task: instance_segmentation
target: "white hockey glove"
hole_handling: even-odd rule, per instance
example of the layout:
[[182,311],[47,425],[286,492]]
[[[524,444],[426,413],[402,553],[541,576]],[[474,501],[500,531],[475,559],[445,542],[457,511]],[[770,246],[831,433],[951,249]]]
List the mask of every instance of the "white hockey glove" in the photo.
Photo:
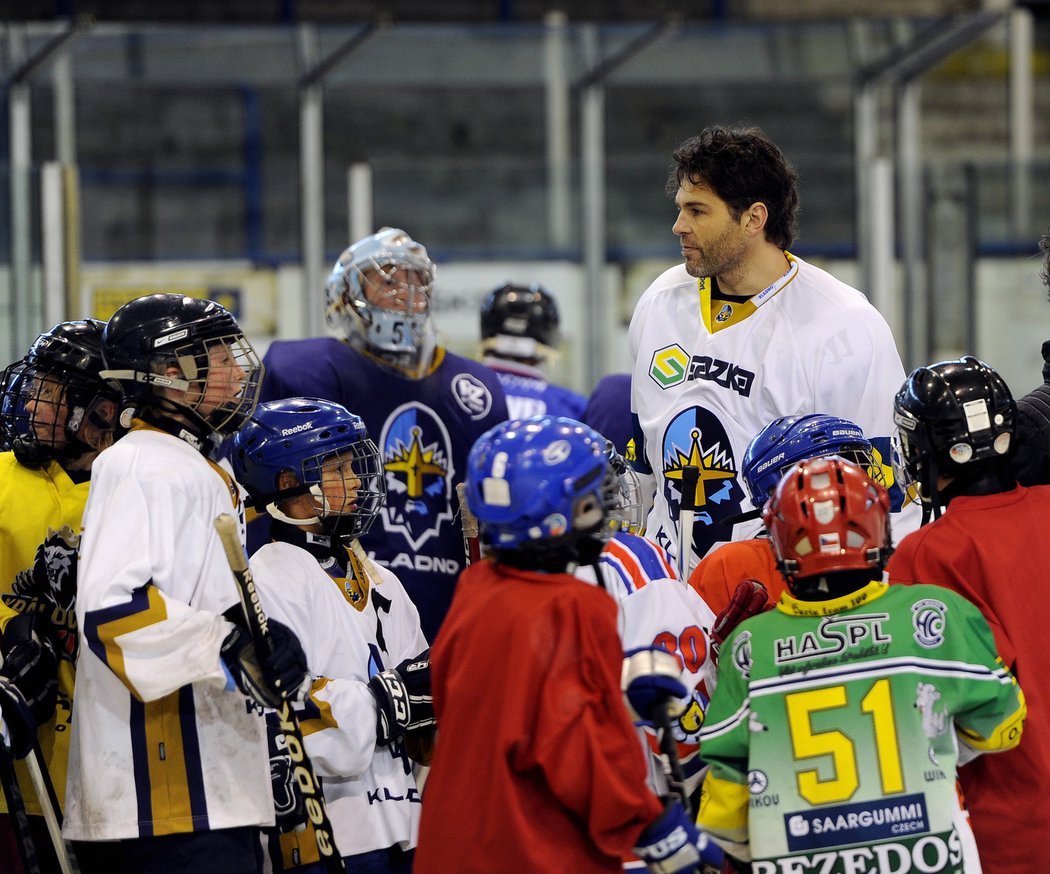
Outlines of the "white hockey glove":
[[435,724],[431,686],[429,648],[412,659],[407,659],[395,668],[381,672],[370,678],[368,685],[376,701],[377,711],[377,744],[387,745],[402,738],[407,731],[424,728]]

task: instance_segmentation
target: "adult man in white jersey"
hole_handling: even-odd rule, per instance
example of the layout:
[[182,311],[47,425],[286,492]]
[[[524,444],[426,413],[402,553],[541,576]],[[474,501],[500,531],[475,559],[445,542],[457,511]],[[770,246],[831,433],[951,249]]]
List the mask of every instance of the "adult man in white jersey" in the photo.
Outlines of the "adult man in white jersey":
[[[787,251],[796,234],[797,174],[778,149],[760,130],[710,127],[676,149],[667,191],[674,195],[678,214],[672,230],[680,237],[684,263],[666,271],[649,286],[636,307],[628,333],[632,359],[632,412],[635,419],[636,468],[653,476],[654,503],[645,532],[676,556],[682,541],[691,549],[688,568],[719,543],[751,537],[759,530],[755,520],[733,524],[729,519],[752,507],[738,479],[740,459],[750,438],[777,416],[822,413],[855,421],[870,436],[891,486],[890,436],[893,432],[892,401],[904,371],[888,324],[861,293]],[[693,529],[683,537],[678,530],[684,470],[698,469]],[[917,508],[907,507],[904,520],[894,520],[894,534],[899,537],[919,526]],[[890,487],[894,511],[900,511],[905,494],[896,486]]]

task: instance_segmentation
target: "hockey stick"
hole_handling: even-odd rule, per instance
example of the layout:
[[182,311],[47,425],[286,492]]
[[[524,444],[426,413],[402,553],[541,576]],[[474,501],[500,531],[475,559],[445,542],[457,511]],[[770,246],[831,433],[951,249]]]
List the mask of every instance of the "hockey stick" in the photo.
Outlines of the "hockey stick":
[[[294,781],[303,796],[307,813],[314,830],[318,850],[325,869],[332,874],[345,874],[345,868],[336,845],[333,827],[329,818],[320,784],[307,753],[299,721],[289,701],[284,700],[277,713],[280,730],[284,733],[293,769]],[[268,620],[262,608],[251,571],[240,538],[236,519],[230,514],[220,514],[213,523],[218,533],[237,584],[239,595],[257,651],[262,655],[273,652],[273,642],[269,635]]]
[[688,817],[692,820],[692,813],[684,775],[679,757],[675,740],[671,728],[672,718],[668,709],[673,706],[673,701],[669,700],[665,706],[657,708],[656,717],[658,741],[666,779],[670,793],[676,796],[682,805]]
[[53,783],[45,765],[38,741],[34,737],[33,746],[26,757],[25,761],[37,796],[62,874],[73,874],[74,870],[66,844],[61,833],[62,815]]
[[26,874],[42,874],[22,796],[15,773],[13,756],[2,740],[0,740],[0,782],[16,836],[19,854]]
[[465,552],[467,567],[481,559],[481,553],[478,522],[476,517],[470,509],[467,502],[465,490],[465,483],[460,482],[456,487],[457,496],[459,500]]
[[679,517],[679,536],[677,561],[679,577],[682,582],[687,582],[690,568],[690,559],[692,551],[692,539],[695,517],[695,512],[697,508],[696,495],[700,471],[698,467],[692,465],[681,468],[681,497]]

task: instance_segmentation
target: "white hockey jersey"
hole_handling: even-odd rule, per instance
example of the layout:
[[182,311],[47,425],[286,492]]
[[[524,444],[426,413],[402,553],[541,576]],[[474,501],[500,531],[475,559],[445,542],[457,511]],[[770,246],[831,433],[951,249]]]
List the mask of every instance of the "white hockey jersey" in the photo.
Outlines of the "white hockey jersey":
[[264,612],[293,628],[301,640],[313,675],[331,679],[315,681],[311,694],[299,716],[309,756],[322,783],[327,809],[340,853],[343,857],[398,845],[407,850],[416,845],[421,800],[411,762],[400,745],[376,746],[376,704],[366,682],[372,675],[415,656],[427,648],[416,609],[395,575],[377,563],[365,562],[364,585],[352,574],[331,576],[308,551],[293,543],[275,542],[262,546],[250,559]]
[[[890,444],[893,398],[906,377],[890,329],[878,311],[860,293],[819,268],[789,254],[790,270],[777,282],[745,302],[712,301],[709,280],[690,277],[682,264],[670,269],[657,278],[638,301],[628,333],[633,360],[632,405],[645,445],[636,447],[638,467],[654,472],[657,490],[645,533],[676,556],[683,467],[696,466],[700,471],[690,567],[719,543],[753,537],[761,525],[758,521],[728,525],[723,520],[752,508],[737,475],[749,440],[774,418],[815,412],[843,417],[858,424],[878,451],[896,510],[905,496],[894,486]],[[919,513],[917,504],[892,518],[896,540],[918,527]]]
[[236,586],[213,522],[218,514],[234,512],[244,521],[236,486],[187,442],[137,421],[132,431],[96,458],[83,524],[76,613],[82,639],[77,666],[64,836],[76,840],[124,839],[273,823],[264,720],[239,691],[228,691],[219,648],[232,627],[220,614],[239,601]]

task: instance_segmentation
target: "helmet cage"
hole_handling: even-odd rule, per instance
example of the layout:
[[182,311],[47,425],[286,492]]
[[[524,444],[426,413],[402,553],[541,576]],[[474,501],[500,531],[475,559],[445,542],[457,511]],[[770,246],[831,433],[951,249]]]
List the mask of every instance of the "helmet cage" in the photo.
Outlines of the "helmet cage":
[[610,519],[615,531],[623,531],[638,535],[644,528],[645,523],[640,478],[638,474],[615,449],[611,441],[607,441],[606,455],[610,465],[610,474],[614,480],[613,504],[610,509]]

